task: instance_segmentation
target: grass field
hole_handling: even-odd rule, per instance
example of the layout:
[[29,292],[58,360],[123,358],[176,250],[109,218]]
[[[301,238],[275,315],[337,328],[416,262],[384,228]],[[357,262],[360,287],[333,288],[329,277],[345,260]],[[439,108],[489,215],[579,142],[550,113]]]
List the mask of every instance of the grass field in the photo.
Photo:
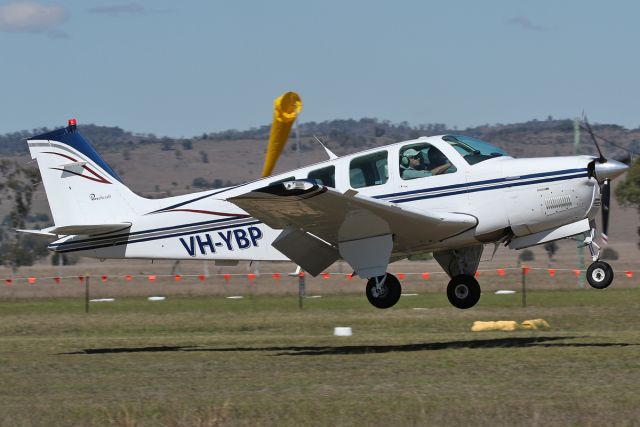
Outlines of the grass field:
[[[639,425],[640,415],[640,289],[595,290],[529,292],[527,308],[520,308],[520,296],[485,293],[477,307],[464,312],[450,307],[441,292],[402,297],[396,308],[384,311],[373,309],[362,295],[327,296],[305,300],[304,310],[299,310],[297,298],[289,296],[256,296],[235,300],[218,297],[170,297],[161,303],[133,297],[91,305],[91,314],[85,314],[82,299],[52,299],[0,301],[0,424],[7,426],[83,426],[338,425]],[[470,333],[473,320],[522,320],[544,317],[553,327],[547,331]],[[335,326],[352,326],[353,337],[333,337]]]

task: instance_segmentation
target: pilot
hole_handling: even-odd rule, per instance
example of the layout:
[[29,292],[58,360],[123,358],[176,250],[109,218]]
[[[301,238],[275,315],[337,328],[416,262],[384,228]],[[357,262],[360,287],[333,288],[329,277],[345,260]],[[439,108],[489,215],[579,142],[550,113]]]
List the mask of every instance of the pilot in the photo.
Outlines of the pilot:
[[434,147],[431,147],[428,152],[429,168],[431,174],[436,175],[444,173],[447,173],[447,171],[452,165],[447,158],[441,151]]
[[402,153],[401,160],[401,177],[406,180],[411,179],[429,176],[433,173],[427,170],[426,170],[421,152],[413,148],[409,148]]

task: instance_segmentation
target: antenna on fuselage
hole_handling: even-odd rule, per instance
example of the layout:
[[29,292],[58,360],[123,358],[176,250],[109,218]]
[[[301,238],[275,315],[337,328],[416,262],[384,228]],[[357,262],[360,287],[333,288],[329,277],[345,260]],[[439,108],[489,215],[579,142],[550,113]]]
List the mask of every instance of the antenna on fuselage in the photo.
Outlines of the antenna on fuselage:
[[331,150],[327,148],[320,138],[315,135],[313,135],[313,137],[322,147],[326,152],[329,157],[330,160],[336,159],[339,157],[338,156],[334,154]]

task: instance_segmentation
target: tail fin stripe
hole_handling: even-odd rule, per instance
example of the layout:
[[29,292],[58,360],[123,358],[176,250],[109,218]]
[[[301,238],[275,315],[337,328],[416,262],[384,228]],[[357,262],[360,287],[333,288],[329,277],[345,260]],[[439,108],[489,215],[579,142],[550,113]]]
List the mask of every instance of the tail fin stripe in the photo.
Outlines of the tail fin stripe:
[[97,176],[99,178],[95,178],[84,175],[67,169],[61,168],[50,168],[54,170],[59,170],[68,173],[87,179],[100,183],[108,184],[112,183],[103,178],[99,176],[94,172],[86,167],[83,167],[87,170]]
[[[97,179],[86,176],[72,171],[67,169],[55,168],[50,168],[52,169],[59,170],[71,173],[78,176],[102,183],[111,184],[111,182],[106,179],[86,165],[83,165],[83,169],[87,170],[90,173]],[[74,158],[60,153],[47,151],[42,153],[57,155],[65,158],[70,160],[74,162],[79,162]]]

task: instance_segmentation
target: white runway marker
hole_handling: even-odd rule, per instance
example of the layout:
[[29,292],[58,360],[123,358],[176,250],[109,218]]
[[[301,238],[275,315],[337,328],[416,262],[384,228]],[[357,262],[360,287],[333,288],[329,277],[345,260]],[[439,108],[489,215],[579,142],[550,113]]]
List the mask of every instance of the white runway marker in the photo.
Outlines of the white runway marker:
[[494,293],[498,295],[514,294],[517,292],[513,290],[498,290]]
[[229,296],[225,298],[229,299],[241,299],[245,297],[242,296]]
[[334,336],[341,336],[345,337],[348,336],[352,336],[352,328],[350,327],[335,327],[334,330]]
[[90,302],[113,302],[116,300],[113,298],[103,298],[99,299],[91,299]]
[[163,301],[167,298],[163,296],[152,296],[147,298],[149,299],[147,300],[152,301]]

